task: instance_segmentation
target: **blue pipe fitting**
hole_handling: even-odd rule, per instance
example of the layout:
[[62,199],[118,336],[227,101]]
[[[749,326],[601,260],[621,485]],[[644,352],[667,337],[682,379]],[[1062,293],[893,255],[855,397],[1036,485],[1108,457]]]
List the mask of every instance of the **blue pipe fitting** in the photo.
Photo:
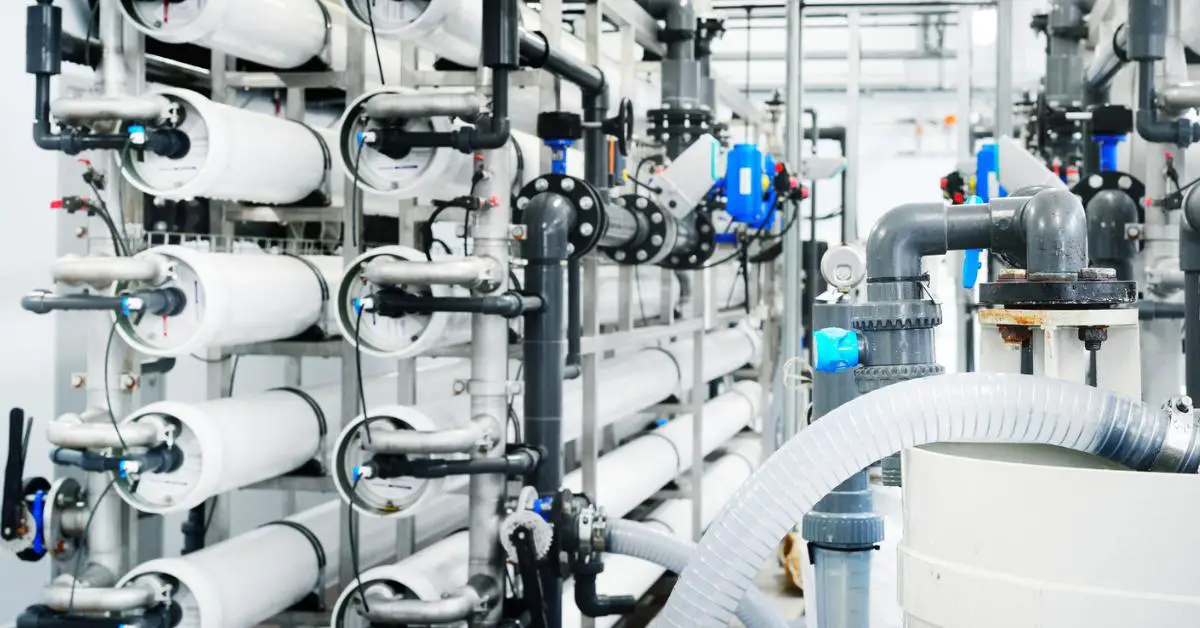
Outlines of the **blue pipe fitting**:
[[147,139],[146,128],[141,125],[132,125],[128,127],[128,135],[130,144],[136,146],[140,146],[145,144]]
[[568,149],[574,145],[574,140],[568,139],[550,139],[543,142],[551,151],[551,174],[567,175],[567,159]]
[[1098,135],[1093,137],[1093,141],[1099,146],[1099,166],[1100,172],[1113,172],[1118,170],[1118,145],[1126,139],[1127,135]]
[[[979,274],[982,268],[982,249],[969,249],[964,252],[964,257],[962,271],[962,284],[964,289],[974,289],[977,283]],[[973,195],[967,199],[967,204],[985,204],[983,198],[977,195]]]
[[834,327],[817,330],[814,334],[814,367],[816,371],[826,373],[837,373],[859,366],[862,352],[860,338],[857,331]]

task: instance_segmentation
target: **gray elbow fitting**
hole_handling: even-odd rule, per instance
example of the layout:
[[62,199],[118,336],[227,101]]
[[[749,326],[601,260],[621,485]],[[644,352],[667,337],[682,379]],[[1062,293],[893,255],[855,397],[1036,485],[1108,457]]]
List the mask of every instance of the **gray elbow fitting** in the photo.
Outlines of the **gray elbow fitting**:
[[1080,270],[1086,268],[1088,263],[1087,237],[1088,233],[1086,213],[1079,198],[1068,190],[1052,189],[1043,189],[1034,194],[1021,209],[1019,218],[1024,231],[1025,247],[1025,264],[1030,279],[1074,278]]

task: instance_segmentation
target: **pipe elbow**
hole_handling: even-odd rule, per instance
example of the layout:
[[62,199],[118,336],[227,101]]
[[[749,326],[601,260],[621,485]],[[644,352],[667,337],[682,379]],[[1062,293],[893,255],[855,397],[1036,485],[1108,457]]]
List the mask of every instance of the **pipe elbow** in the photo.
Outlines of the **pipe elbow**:
[[574,206],[565,196],[551,192],[544,192],[533,197],[523,211],[523,220],[525,224],[534,227],[527,230],[523,248],[526,258],[532,263],[548,261],[560,261],[569,257],[569,233],[575,220]]
[[1068,190],[1048,188],[1038,191],[1026,202],[1021,211],[1020,222],[1025,235],[1026,255],[1026,268],[1030,276],[1076,276],[1079,270],[1087,267],[1088,239],[1088,227],[1086,213],[1079,198]]
[[946,207],[942,204],[923,203],[901,205],[887,212],[875,223],[867,242],[868,276],[873,279],[896,279],[916,277],[921,274],[921,256],[945,253],[947,249]]
[[1191,146],[1200,136],[1200,124],[1196,124],[1185,118],[1180,118],[1168,121],[1158,120],[1153,110],[1139,109],[1135,119],[1135,129],[1140,137],[1148,142],[1173,144],[1183,147]]

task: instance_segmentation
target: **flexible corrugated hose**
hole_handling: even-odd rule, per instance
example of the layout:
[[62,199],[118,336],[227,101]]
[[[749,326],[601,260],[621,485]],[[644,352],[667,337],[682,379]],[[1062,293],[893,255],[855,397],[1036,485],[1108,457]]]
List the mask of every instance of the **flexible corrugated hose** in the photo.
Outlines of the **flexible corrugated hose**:
[[1160,408],[1076,383],[1022,375],[969,373],[919,379],[882,388],[841,406],[779,448],[739,491],[706,532],[654,626],[678,628],[720,628],[726,626],[753,585],[754,576],[781,539],[824,495],[853,474],[898,450],[930,443],[959,441],[1049,444],[1101,456],[1132,469],[1195,473],[1198,463],[1196,422],[1191,413]]

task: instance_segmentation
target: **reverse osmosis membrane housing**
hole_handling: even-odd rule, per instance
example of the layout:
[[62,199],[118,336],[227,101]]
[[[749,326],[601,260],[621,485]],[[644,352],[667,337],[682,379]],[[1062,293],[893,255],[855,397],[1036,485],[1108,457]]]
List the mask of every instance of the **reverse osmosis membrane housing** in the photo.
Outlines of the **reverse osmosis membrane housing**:
[[135,187],[145,193],[162,198],[184,200],[197,198],[270,204],[295,203],[322,189],[327,179],[330,163],[329,149],[320,133],[299,122],[215,103],[194,91],[159,86],[150,92],[167,98],[172,105],[167,119],[159,122],[184,133],[190,145],[185,155],[174,159],[145,150],[139,154],[132,146],[120,154],[123,176]]
[[[466,121],[440,115],[400,118],[388,115],[378,104],[387,99],[402,99],[406,96],[422,97],[426,92],[415,92],[402,88],[386,87],[365,93],[348,106],[339,125],[336,153],[344,174],[365,191],[393,197],[449,199],[470,194],[476,169],[475,156],[449,147],[416,147],[399,154],[386,155],[364,140],[367,134],[385,127],[412,132],[448,132],[464,126]],[[509,168],[514,189],[535,178],[543,144],[541,140],[532,135],[513,130],[509,144]],[[582,176],[584,163],[582,153],[576,150],[568,150],[568,175]]]
[[165,269],[165,279],[157,285],[122,285],[121,289],[129,291],[145,288],[177,288],[184,296],[185,304],[179,314],[169,317],[130,315],[118,315],[117,330],[123,340],[140,352],[156,356],[182,356],[216,347],[288,339],[317,326],[326,333],[333,329],[326,323],[327,317],[337,314],[331,296],[337,293],[341,279],[341,258],[331,256],[297,256],[260,253],[213,253],[182,245],[165,245],[139,253],[136,258],[153,260]]

